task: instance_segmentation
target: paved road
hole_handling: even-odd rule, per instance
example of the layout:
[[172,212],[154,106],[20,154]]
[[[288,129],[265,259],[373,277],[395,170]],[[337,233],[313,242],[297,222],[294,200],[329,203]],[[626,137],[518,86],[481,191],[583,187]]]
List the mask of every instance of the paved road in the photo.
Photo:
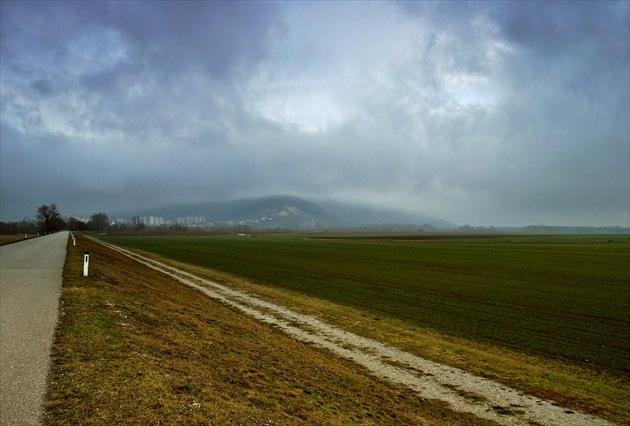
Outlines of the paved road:
[[67,231],[0,247],[0,425],[40,425],[43,409],[43,400],[46,390],[46,381],[50,365],[50,351],[58,314],[58,305],[62,280],[62,270],[66,255]]

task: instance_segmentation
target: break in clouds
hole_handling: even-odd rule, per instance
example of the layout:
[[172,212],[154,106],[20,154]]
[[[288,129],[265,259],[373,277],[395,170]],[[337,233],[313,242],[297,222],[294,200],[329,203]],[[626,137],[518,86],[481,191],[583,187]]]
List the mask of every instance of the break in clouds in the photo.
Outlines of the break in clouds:
[[32,216],[39,204],[56,202],[63,214],[111,213],[169,205],[279,194],[353,202],[433,215],[463,225],[629,225],[630,182],[629,121],[629,2],[134,2],[1,2],[1,100],[0,213],[3,221]]

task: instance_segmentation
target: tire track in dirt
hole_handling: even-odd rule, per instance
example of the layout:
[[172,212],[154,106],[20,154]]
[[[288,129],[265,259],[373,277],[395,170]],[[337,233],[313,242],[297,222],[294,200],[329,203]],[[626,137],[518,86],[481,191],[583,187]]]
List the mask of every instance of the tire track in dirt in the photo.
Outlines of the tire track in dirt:
[[208,296],[263,322],[273,325],[298,340],[325,348],[340,356],[353,361],[365,368],[374,376],[392,383],[405,386],[415,391],[420,398],[440,400],[447,403],[455,410],[472,414],[507,426],[518,425],[601,426],[613,424],[602,419],[563,408],[550,401],[527,395],[496,382],[469,373],[463,370],[434,362],[400,350],[368,338],[362,337],[325,323],[314,317],[297,313],[285,307],[274,304],[195,275],[114,245],[93,238],[93,240],[146,266],[161,272],[184,284],[193,287]]

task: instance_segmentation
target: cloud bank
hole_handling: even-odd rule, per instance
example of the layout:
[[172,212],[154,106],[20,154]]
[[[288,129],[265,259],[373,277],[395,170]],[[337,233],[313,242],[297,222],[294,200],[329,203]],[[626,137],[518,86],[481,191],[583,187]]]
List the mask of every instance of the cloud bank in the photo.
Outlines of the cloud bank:
[[489,225],[630,225],[630,103],[629,2],[321,2],[52,2],[1,2],[0,217],[9,221],[32,215],[41,203],[56,202],[63,214],[111,213],[166,205],[288,193],[306,198],[342,200],[424,213],[462,224]]

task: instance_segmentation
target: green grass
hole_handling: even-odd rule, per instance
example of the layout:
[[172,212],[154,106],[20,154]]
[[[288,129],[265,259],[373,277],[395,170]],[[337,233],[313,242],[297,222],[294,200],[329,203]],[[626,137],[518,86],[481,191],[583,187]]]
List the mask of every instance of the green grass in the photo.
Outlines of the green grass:
[[347,239],[260,236],[256,238],[229,236],[108,236],[107,241],[157,254],[176,260],[230,273],[264,284],[272,285],[340,303],[466,339],[488,343],[524,352],[568,361],[597,370],[627,376],[630,371],[630,242],[629,237],[544,236],[508,236],[493,238],[470,238],[417,240],[396,236]]

